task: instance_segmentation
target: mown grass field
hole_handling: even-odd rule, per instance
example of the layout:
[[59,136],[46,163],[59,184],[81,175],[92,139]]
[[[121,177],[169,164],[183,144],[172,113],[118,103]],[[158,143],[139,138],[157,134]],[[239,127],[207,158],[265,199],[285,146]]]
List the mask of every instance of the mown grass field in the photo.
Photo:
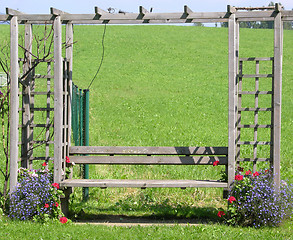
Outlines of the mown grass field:
[[[211,28],[187,26],[107,26],[104,42],[105,46],[105,58],[100,72],[90,89],[90,145],[115,146],[228,146],[228,31],[224,28]],[[170,228],[166,227],[136,228],[131,229],[90,226],[81,226],[67,227],[73,231],[66,236],[67,229],[62,226],[56,227],[65,234],[62,238],[69,239],[80,231],[83,238],[94,238],[90,232],[105,232],[109,239],[122,235],[127,239],[135,234],[139,239],[158,238],[190,239],[190,236],[201,236],[201,239],[226,237],[231,239],[237,237],[252,239],[259,237],[266,239],[290,239],[292,221],[278,229],[266,229],[259,230],[228,227],[216,224],[217,220],[216,214],[219,208],[226,208],[226,201],[222,199],[222,189],[216,189],[90,189],[90,201],[82,204],[82,189],[76,189],[72,197],[71,210],[73,218],[95,218],[102,214],[134,216],[136,217],[204,219],[213,222],[208,226]],[[222,167],[184,166],[90,166],[90,178],[155,179],[220,179]],[[293,100],[292,96],[293,88],[293,31],[284,31],[284,39],[282,125],[281,171],[283,179],[293,182]],[[73,80],[81,88],[87,88],[99,65],[102,52],[101,42],[104,26],[74,26],[74,64]],[[273,30],[240,29],[240,57],[273,57]],[[32,224],[7,222],[1,227],[0,232],[14,228],[10,225],[19,228],[33,228]],[[271,83],[261,78],[261,90],[270,90]],[[263,97],[260,101],[261,107],[269,107],[270,99]],[[1,26],[1,40],[8,34],[8,26]],[[260,132],[261,141],[268,141],[268,132]],[[250,132],[244,132],[243,137],[250,141],[254,134]],[[267,124],[268,116],[264,115],[260,117],[260,124]],[[262,148],[259,153],[265,158],[268,154],[268,148]],[[271,70],[269,65],[262,65],[261,69],[264,73]],[[251,149],[245,149],[242,153],[249,157],[252,153]],[[251,116],[245,116],[242,121],[251,121]],[[245,71],[253,71],[253,66],[248,66]],[[79,167],[75,167],[75,174],[79,175]],[[247,99],[246,104],[252,104],[253,100]],[[261,167],[269,166],[262,163]],[[251,88],[251,82],[246,87]],[[108,233],[113,231],[114,236]]]

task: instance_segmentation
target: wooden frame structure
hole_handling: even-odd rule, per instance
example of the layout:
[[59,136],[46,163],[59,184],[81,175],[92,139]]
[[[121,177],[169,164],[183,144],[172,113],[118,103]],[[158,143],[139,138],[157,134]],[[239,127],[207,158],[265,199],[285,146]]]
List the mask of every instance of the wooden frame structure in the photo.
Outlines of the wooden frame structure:
[[[33,123],[33,96],[37,94],[52,96],[53,94],[49,87],[47,92],[37,93],[32,86],[36,76],[32,73],[22,91],[23,107],[19,108],[19,90],[18,25],[25,24],[26,33],[25,38],[25,48],[30,51],[32,40],[32,24],[54,24],[54,77],[49,73],[43,78],[54,79],[54,109],[47,105],[46,112],[54,110],[54,158],[47,155],[42,159],[49,160],[54,159],[54,181],[62,187],[72,187],[76,186],[89,187],[167,187],[221,187],[228,190],[234,179],[236,164],[240,161],[270,161],[274,174],[274,180],[278,191],[280,183],[280,142],[281,120],[281,95],[282,81],[283,21],[293,21],[293,11],[284,11],[278,3],[274,7],[258,8],[239,8],[228,6],[227,12],[194,12],[186,5],[183,12],[173,13],[151,13],[139,6],[139,13],[112,14],[95,7],[95,14],[71,14],[52,8],[50,14],[27,14],[7,8],[6,15],[0,15],[0,21],[10,21],[11,43],[11,111],[10,154],[10,189],[13,190],[17,183],[17,176],[18,162],[20,158],[23,167],[31,167],[31,162],[38,158],[31,158],[27,149],[32,142],[33,129],[39,125]],[[229,86],[228,133],[229,139],[227,147],[91,147],[70,147],[71,125],[70,97],[71,89],[73,49],[73,24],[139,24],[162,23],[194,23],[196,22],[228,22],[229,33],[228,37],[229,41]],[[145,180],[87,180],[65,179],[65,158],[70,154],[73,162],[80,164],[179,164],[192,165],[201,164],[212,165],[216,160],[227,168],[228,182],[210,181],[182,180],[167,181]],[[274,56],[263,58],[239,58],[239,25],[240,21],[274,21]],[[257,141],[257,132],[258,128],[271,128],[271,139],[267,142]],[[253,158],[240,158],[240,145],[251,145],[255,148]],[[254,78],[256,82],[256,90],[250,92],[241,90],[242,81],[246,78]],[[254,128],[254,141],[240,141],[240,133],[242,128]],[[272,104],[267,108],[258,108],[258,97],[262,94],[268,94],[272,96]],[[265,159],[257,158],[256,148],[260,145],[270,145],[270,157]],[[258,114],[262,111],[271,111],[271,124],[265,125],[258,125]],[[272,89],[265,92],[258,89],[258,80],[263,77],[270,78],[272,82]],[[241,98],[243,94],[255,95],[255,104],[253,108],[241,106]],[[256,61],[256,74],[243,74],[242,67],[245,61]],[[255,122],[251,125],[241,124],[241,114],[245,111],[254,112]],[[272,72],[265,75],[258,73],[260,61],[272,61]],[[66,24],[66,54],[62,57],[62,24]],[[19,142],[19,109],[22,115],[22,140]],[[24,65],[24,69],[28,69],[33,63],[28,55],[28,60]],[[89,154],[98,156],[88,156],[78,157],[77,154]],[[22,153],[19,157],[19,144],[22,146]],[[51,127],[47,117],[47,121],[44,126]]]

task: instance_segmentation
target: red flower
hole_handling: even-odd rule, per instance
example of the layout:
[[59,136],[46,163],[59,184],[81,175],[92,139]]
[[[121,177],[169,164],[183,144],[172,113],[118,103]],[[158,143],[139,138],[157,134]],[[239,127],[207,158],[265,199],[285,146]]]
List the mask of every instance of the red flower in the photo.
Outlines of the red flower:
[[66,156],[66,163],[70,163],[70,160],[68,156]]
[[49,208],[49,204],[46,203],[44,206],[44,208]]
[[237,168],[239,172],[243,172],[244,170],[244,168],[240,167]]
[[52,205],[58,207],[59,205],[59,203],[58,202],[54,202],[56,203]]
[[62,217],[58,220],[63,224],[65,223],[69,220],[65,217]]
[[45,167],[46,165],[47,167],[47,163],[45,162],[41,165]]
[[234,196],[230,196],[228,199],[229,203],[233,203],[231,202],[236,201],[236,198]]
[[256,171],[257,172],[253,173],[253,177],[259,176],[259,173]]
[[267,169],[266,168],[265,173],[269,172],[269,169]]
[[57,183],[53,183],[52,186],[58,189],[59,189],[59,184]]
[[221,217],[225,215],[225,212],[223,211],[219,211],[217,215],[219,217]]
[[251,171],[249,170],[245,172],[245,175],[247,175],[251,174]]
[[213,162],[213,166],[217,166],[219,164],[219,160]]
[[235,178],[235,180],[239,181],[243,180],[243,176],[241,175],[236,175]]

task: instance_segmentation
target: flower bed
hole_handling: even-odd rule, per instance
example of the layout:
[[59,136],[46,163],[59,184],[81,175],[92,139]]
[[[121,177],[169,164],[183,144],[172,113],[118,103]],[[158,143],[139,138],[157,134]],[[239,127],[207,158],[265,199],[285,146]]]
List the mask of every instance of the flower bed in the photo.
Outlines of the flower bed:
[[9,217],[13,219],[23,220],[46,221],[50,219],[58,219],[62,223],[66,223],[67,219],[62,214],[60,204],[60,196],[64,193],[59,189],[59,185],[56,183],[52,183],[52,174],[46,168],[46,164],[42,164],[43,169],[35,170],[36,169],[29,170],[21,168],[19,171],[19,181],[17,185],[15,190],[11,193],[10,198],[10,204]]
[[253,173],[249,170],[244,173],[243,168],[238,168],[235,177],[235,181],[229,196],[228,201],[227,223],[234,225],[259,227],[266,226],[278,226],[287,217],[293,216],[293,186],[288,184],[284,181],[281,182],[280,191],[279,193],[275,192],[272,173],[270,170],[266,170]]

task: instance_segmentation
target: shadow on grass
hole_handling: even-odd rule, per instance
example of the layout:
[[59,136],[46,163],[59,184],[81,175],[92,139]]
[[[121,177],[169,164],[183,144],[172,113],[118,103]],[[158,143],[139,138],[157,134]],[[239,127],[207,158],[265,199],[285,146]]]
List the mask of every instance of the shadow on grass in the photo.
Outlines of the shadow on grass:
[[176,207],[169,204],[150,204],[148,203],[139,205],[126,203],[120,201],[115,204],[105,207],[98,206],[94,203],[84,203],[72,204],[69,218],[70,217],[73,221],[82,222],[91,222],[124,223],[159,223],[163,224],[176,223],[196,224],[207,223],[218,223],[222,220],[217,216],[218,210],[217,208],[209,207],[194,207],[178,205]]

